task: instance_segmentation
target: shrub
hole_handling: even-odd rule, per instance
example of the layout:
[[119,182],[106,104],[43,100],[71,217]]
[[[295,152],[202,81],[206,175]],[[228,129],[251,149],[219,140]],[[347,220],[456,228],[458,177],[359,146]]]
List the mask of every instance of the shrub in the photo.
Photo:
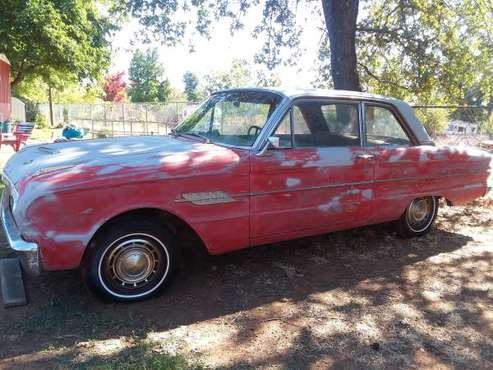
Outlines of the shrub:
[[480,129],[482,133],[490,135],[493,135],[493,113],[490,113],[486,119],[480,124]]
[[430,136],[434,137],[440,134],[444,133],[448,126],[449,120],[449,114],[446,109],[436,108],[423,108],[419,109],[416,109],[416,114],[422,123],[425,127]]
[[48,127],[48,123],[46,118],[43,114],[39,113],[36,116],[34,121],[36,125],[36,128],[41,129]]
[[39,107],[38,103],[28,100],[22,100],[25,102],[26,120],[28,122],[36,122],[36,119],[38,115],[40,115]]

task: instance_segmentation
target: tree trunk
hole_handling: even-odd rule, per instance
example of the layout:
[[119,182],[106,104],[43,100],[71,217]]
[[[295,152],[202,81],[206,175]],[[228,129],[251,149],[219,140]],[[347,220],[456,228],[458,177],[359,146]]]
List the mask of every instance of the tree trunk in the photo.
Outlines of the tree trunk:
[[355,41],[357,16],[358,12],[359,0],[322,0],[325,22],[329,37],[330,45],[331,73],[335,89],[339,89],[361,91],[361,87],[358,74]]
[[[24,77],[24,75],[22,71],[19,71],[15,76],[11,82],[10,83],[11,89],[14,89],[19,83],[23,81]],[[12,75],[13,76],[14,76],[13,72]]]
[[54,126],[54,119],[53,108],[52,89],[50,85],[48,89],[49,108],[50,126],[52,129]]

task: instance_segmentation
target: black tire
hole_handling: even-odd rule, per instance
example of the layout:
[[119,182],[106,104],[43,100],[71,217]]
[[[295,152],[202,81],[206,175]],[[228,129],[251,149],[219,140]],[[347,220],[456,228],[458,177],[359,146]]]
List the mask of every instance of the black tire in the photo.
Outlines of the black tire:
[[[400,219],[396,221],[395,226],[398,236],[405,238],[411,238],[421,236],[429,232],[433,226],[433,224],[438,212],[438,198],[430,196],[430,197],[415,198],[404,212]],[[415,216],[419,214],[419,217]]]
[[97,296],[106,301],[135,302],[157,295],[171,282],[175,275],[178,264],[177,245],[173,234],[161,225],[158,225],[148,221],[125,221],[110,226],[97,235],[85,257],[82,269],[82,275],[89,289]]

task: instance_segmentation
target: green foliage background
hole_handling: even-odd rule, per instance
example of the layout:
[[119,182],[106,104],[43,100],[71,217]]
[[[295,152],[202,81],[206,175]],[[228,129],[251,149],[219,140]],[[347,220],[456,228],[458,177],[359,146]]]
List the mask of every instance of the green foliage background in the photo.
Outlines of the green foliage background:
[[171,88],[169,82],[164,76],[164,68],[159,62],[157,49],[149,49],[145,51],[136,50],[133,55],[130,65],[129,72],[129,77],[131,84],[128,94],[132,102],[165,102],[171,93]]
[[108,16],[102,15],[98,8],[96,1],[86,0],[3,0],[0,7],[0,53],[7,54],[12,66],[12,86],[14,87],[28,77],[33,78],[39,77],[45,82],[53,86],[63,85],[67,81],[74,81],[93,80],[106,69],[110,62],[109,36],[114,27]]

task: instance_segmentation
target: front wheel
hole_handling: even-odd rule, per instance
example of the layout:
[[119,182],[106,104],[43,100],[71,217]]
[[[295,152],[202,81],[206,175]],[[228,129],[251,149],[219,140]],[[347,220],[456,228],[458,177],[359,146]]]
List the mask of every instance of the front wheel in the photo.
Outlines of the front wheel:
[[148,298],[157,294],[171,281],[175,274],[177,263],[176,243],[172,233],[161,226],[145,221],[137,221],[133,222],[124,222],[113,225],[97,236],[86,257],[83,268],[83,276],[89,289],[98,296],[106,300],[133,302]]
[[412,201],[403,214],[400,219],[396,221],[396,228],[398,236],[405,238],[410,238],[423,235],[429,232],[438,213],[438,197],[427,197],[417,198]]

